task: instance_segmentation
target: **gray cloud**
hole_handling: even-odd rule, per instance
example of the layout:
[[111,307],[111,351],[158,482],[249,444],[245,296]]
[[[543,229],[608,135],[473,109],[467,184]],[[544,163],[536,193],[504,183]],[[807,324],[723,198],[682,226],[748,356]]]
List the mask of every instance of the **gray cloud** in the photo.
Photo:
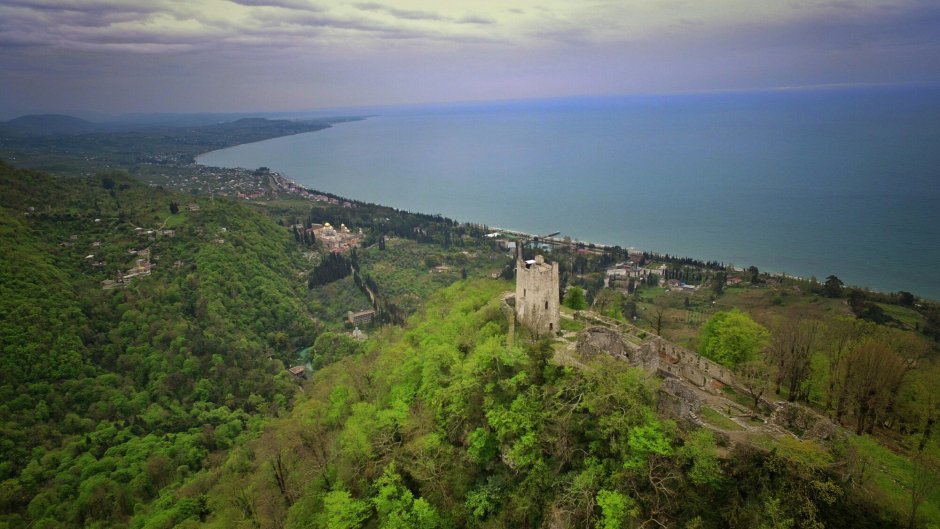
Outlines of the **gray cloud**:
[[669,0],[669,5],[627,1],[598,4],[587,10],[552,1],[522,9],[503,7],[475,14],[472,2],[463,6],[441,3],[434,11],[386,5],[385,0],[345,3],[292,0],[208,0],[189,4],[166,0],[0,0],[0,71],[4,71],[4,89],[0,91],[0,113],[20,109],[208,110],[287,109],[321,106],[662,91],[858,83],[940,82],[940,6],[928,0],[884,0],[892,3],[874,6],[866,2],[802,0],[740,18],[710,11],[697,1],[676,8],[683,0]]
[[468,15],[455,19],[455,22],[462,24],[466,24],[489,25],[496,24],[496,20],[492,18],[481,16]]
[[288,9],[311,11],[323,11],[321,8],[303,0],[228,0],[231,2],[239,5],[251,7],[274,7]]
[[364,11],[381,12],[391,15],[397,18],[408,20],[430,20],[437,21],[444,20],[444,17],[432,12],[413,10],[403,10],[373,2],[366,2],[354,4],[357,8]]

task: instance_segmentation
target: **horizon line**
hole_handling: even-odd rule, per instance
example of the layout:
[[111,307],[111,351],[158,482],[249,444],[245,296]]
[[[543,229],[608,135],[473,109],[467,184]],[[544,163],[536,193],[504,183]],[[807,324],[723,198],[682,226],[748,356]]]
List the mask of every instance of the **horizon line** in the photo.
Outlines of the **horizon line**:
[[801,85],[785,85],[757,88],[719,88],[695,90],[675,90],[656,92],[642,92],[599,94],[585,94],[497,99],[436,100],[407,103],[374,103],[358,105],[347,105],[286,110],[252,110],[208,111],[202,110],[180,111],[154,111],[138,110],[122,112],[110,112],[82,109],[36,111],[20,113],[5,120],[8,121],[26,116],[49,115],[62,115],[73,117],[78,114],[107,116],[102,123],[112,120],[137,115],[167,116],[222,115],[267,115],[304,114],[359,111],[374,109],[406,109],[411,108],[482,105],[519,104],[543,101],[564,101],[683,96],[732,94],[747,94],[828,91],[859,89],[940,89],[940,82],[930,82],[894,83],[890,82],[849,82],[845,83],[824,83]]

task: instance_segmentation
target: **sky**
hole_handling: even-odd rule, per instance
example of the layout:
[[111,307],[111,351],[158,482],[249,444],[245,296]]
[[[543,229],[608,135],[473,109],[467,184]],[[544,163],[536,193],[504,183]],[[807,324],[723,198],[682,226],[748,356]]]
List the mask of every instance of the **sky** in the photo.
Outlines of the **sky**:
[[940,80],[940,2],[933,0],[373,0],[0,0],[0,118],[7,119],[30,112],[275,112],[363,106],[580,96],[800,88],[823,86],[937,84]]

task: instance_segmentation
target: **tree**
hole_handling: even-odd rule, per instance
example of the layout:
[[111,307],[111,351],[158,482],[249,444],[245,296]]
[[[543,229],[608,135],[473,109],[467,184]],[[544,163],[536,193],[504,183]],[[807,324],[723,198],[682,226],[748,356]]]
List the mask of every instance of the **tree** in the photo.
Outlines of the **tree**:
[[172,200],[169,204],[169,209],[171,213],[171,214],[176,215],[179,211],[179,207],[177,202],[173,201]]
[[636,318],[637,314],[637,306],[635,301],[624,296],[621,301],[621,312],[624,316],[626,318],[631,321]]
[[634,501],[629,497],[617,491],[602,489],[597,494],[596,502],[601,510],[601,516],[597,521],[595,525],[596,529],[618,529],[623,527],[625,521],[629,518],[635,517],[639,511]]
[[748,315],[737,309],[729,311],[718,312],[703,326],[701,331],[699,352],[705,356],[723,365],[734,368],[741,363],[754,359],[757,355],[767,344],[769,340],[769,334],[766,328],[752,320]]
[[741,363],[737,366],[736,373],[738,383],[743,387],[753,401],[755,409],[759,409],[760,400],[770,385],[771,370],[769,365],[760,358]]
[[842,296],[842,289],[844,284],[836,275],[831,275],[827,277],[823,287],[823,294],[827,297],[834,298],[838,298]]
[[691,482],[697,485],[704,485],[717,486],[722,479],[722,472],[718,457],[716,441],[711,431],[706,429],[697,429],[690,432],[679,452],[681,458],[691,464],[687,474]]
[[756,284],[760,283],[759,271],[758,267],[754,266],[750,266],[748,269],[749,278],[751,284]]
[[787,317],[775,325],[770,344],[769,354],[775,369],[775,377],[776,393],[780,394],[781,386],[785,383],[788,389],[788,401],[808,400],[808,389],[804,384],[811,374],[811,359],[814,349],[819,327],[818,320],[805,320],[800,313],[795,316]]
[[655,334],[661,335],[662,328],[665,322],[665,316],[667,311],[670,306],[669,302],[663,295],[655,300],[651,310],[649,319],[651,324],[655,330]]
[[324,498],[324,508],[326,520],[326,526],[332,529],[356,529],[360,527],[365,520],[369,517],[371,509],[368,503],[364,501],[353,499],[349,492],[341,490],[337,490],[328,493]]
[[908,529],[915,529],[917,525],[917,514],[920,507],[925,500],[932,495],[940,485],[940,470],[936,462],[921,452],[914,455],[912,462],[909,488],[911,499],[908,516]]
[[352,266],[350,260],[338,253],[331,253],[325,256],[317,266],[309,273],[308,280],[308,287],[312,289],[317,286],[323,285],[345,277],[352,273]]
[[913,306],[915,299],[914,295],[912,293],[905,291],[900,291],[898,294],[898,303],[903,306],[908,307]]
[[565,296],[564,305],[574,310],[581,310],[586,309],[587,305],[583,289],[575,286],[570,286],[567,290]]
[[378,494],[372,499],[380,521],[379,528],[384,529],[431,529],[441,526],[440,516],[430,504],[422,498],[415,498],[412,492],[405,486],[395,469],[394,463],[385,468],[385,472],[374,484]]
[[[828,381],[826,395],[825,411],[829,412],[833,411],[837,395],[841,391],[845,393],[845,389],[840,371],[844,365],[843,360],[859,338],[871,327],[871,323],[865,323],[853,318],[843,317],[828,321],[823,329],[822,352],[826,358]],[[844,412],[844,407],[835,410],[834,414],[829,414],[839,422]],[[844,404],[846,401],[844,397],[839,397],[839,402]]]
[[727,279],[727,274],[723,271],[718,271],[713,279],[712,288],[716,295],[721,295],[725,286]]
[[892,405],[895,388],[899,386],[907,371],[908,366],[901,356],[880,342],[870,339],[863,342],[851,351],[845,360],[845,382],[848,397],[852,406],[856,421],[856,434],[871,433],[876,422],[876,418]]
[[359,342],[344,334],[330,332],[326,332],[318,336],[313,346],[313,355],[311,361],[312,369],[318,369],[348,356],[352,356],[359,353],[361,349]]

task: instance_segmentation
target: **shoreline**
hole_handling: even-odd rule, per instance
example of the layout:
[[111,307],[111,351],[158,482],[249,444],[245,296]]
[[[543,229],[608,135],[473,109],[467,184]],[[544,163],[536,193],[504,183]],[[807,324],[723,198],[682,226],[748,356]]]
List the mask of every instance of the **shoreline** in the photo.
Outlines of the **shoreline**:
[[[278,185],[283,191],[296,195],[300,198],[321,201],[336,201],[332,203],[351,203],[370,204],[389,208],[400,211],[406,211],[424,214],[420,212],[379,203],[350,198],[310,188],[277,171],[272,170],[270,174],[281,180]],[[629,250],[643,251],[653,256],[686,259],[704,262],[731,263],[723,258],[705,259],[683,255],[677,252],[670,252],[643,250],[637,247],[624,247],[617,244],[597,243],[571,237],[571,243],[579,243],[585,246],[602,250],[611,247],[619,247]],[[484,222],[460,222],[466,224],[482,226],[492,231],[499,231],[517,237],[531,238],[539,237],[554,245],[564,244],[562,237],[543,237],[513,228],[494,227]],[[771,277],[782,279],[789,278],[800,281],[809,282],[815,278],[819,283],[824,275],[796,275],[777,270],[770,266],[766,266],[760,271]],[[846,286],[880,294],[890,294],[909,290],[902,287],[890,289],[861,286],[850,279],[846,281]],[[208,154],[240,146],[234,145],[225,148],[203,153],[194,158],[200,158]],[[736,264],[731,269],[738,272],[749,267]],[[917,296],[925,300],[936,301],[933,297]],[[744,259],[734,259],[735,264],[741,261],[749,262]],[[197,161],[197,166],[210,167]],[[838,276],[838,269],[830,274]]]
[[[492,233],[500,233],[523,239],[535,240],[555,246],[575,246],[582,245],[591,250],[596,254],[602,254],[605,249],[618,247],[624,250],[648,254],[655,259],[663,260],[667,257],[674,259],[690,259],[702,262],[707,262],[694,256],[682,256],[632,247],[623,247],[571,238],[569,242],[555,236],[542,236],[510,228],[503,228],[480,223],[457,221],[461,224],[476,226],[487,230]],[[311,200],[317,202],[327,202],[334,205],[348,204],[352,205],[359,204],[388,208],[398,211],[403,211],[392,206],[367,202],[309,188],[282,174],[272,170],[270,174],[272,178],[285,193],[295,195],[306,200]],[[783,280],[789,279],[801,282],[811,282],[813,278],[808,278],[783,272],[761,270],[760,273],[774,279]],[[845,287],[885,295],[896,294],[901,291],[887,291],[854,285],[846,283]],[[745,272],[748,267],[733,266],[730,270],[736,272]],[[915,294],[916,297],[930,302],[940,301],[927,297]]]

